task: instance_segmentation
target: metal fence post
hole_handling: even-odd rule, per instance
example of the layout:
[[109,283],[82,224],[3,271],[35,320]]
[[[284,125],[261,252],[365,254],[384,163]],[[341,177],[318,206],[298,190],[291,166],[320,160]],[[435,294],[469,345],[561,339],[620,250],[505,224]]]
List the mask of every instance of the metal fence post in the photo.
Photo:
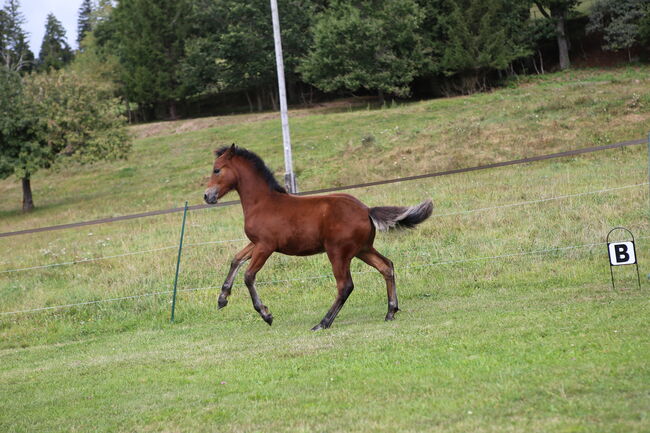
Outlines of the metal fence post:
[[172,304],[171,311],[171,318],[170,320],[172,324],[174,321],[175,308],[177,291],[177,285],[179,274],[180,265],[182,250],[184,236],[184,232],[187,212],[188,208],[188,203],[186,200],[185,204],[182,222],[181,232],[179,246],[176,268],[174,283]]

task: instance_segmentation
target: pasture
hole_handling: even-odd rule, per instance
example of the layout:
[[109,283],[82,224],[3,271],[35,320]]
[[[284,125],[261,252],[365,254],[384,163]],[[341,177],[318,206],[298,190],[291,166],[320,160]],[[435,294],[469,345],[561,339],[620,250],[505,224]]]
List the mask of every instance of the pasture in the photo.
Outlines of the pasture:
[[[330,330],[310,332],[330,305],[336,292],[326,256],[299,258],[274,255],[258,275],[258,292],[275,317],[271,328],[254,312],[240,273],[227,308],[216,312],[216,299],[231,256],[244,245],[240,206],[201,210],[189,213],[175,325],[169,324],[170,293],[172,283],[181,215],[177,214],[83,228],[0,239],[0,304],[5,312],[139,295],[143,297],[38,312],[0,315],[0,430],[11,432],[36,431],[248,431],[401,431],[500,432],[504,431],[641,432],[650,429],[650,338],[647,331],[650,247],[647,150],[643,145],[575,157],[351,191],[367,205],[411,205],[431,196],[435,206],[433,216],[414,231],[379,233],[374,246],[395,263],[400,310],[394,322],[385,323],[386,297],[383,277],[362,263],[353,261],[355,289]],[[650,128],[648,67],[579,71],[529,79],[488,94],[369,109],[358,107],[331,113],[303,113],[292,121],[295,158],[301,190],[467,166],[643,137]],[[211,162],[211,149],[232,141],[259,153],[278,174],[282,168],[279,121],[244,117],[215,121],[211,128],[137,139],[131,160],[57,173],[40,173],[34,181],[37,211],[25,218],[14,210],[19,200],[17,184],[1,182],[0,227],[4,231],[180,205],[184,198],[199,204]],[[632,268],[615,269],[619,290],[611,291],[604,239],[609,229],[622,224],[635,232],[642,279],[640,291]],[[13,269],[128,253],[139,253],[72,265],[8,272]]]

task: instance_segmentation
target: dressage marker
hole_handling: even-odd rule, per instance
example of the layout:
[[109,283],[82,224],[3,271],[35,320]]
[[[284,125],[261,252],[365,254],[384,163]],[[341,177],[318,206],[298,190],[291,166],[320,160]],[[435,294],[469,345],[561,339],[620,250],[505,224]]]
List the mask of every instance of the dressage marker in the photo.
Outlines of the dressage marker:
[[[639,271],[635,248],[634,236],[629,230],[623,227],[616,227],[609,231],[606,239],[610,264],[610,271],[612,283],[612,287],[615,291],[615,284],[614,280],[613,269],[615,266],[634,265],[636,266],[637,278],[639,290],[641,288]],[[609,238],[612,232],[621,230],[626,232],[631,236],[631,241],[622,241],[610,242]]]

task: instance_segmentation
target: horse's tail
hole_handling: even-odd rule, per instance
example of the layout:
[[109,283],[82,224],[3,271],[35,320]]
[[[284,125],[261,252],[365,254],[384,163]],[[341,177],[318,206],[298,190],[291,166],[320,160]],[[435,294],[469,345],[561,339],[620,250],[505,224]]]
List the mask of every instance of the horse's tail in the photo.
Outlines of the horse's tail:
[[386,231],[392,228],[413,228],[418,224],[424,221],[432,214],[433,206],[432,201],[428,199],[418,205],[410,207],[402,207],[390,206],[374,207],[370,208],[370,217],[377,230]]

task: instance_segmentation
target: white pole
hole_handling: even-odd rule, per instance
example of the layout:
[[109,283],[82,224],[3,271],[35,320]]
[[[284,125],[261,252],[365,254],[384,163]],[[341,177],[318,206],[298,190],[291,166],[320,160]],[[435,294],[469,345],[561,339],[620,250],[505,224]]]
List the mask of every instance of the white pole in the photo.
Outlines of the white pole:
[[270,0],[271,6],[275,48],[278,82],[281,116],[283,138],[285,167],[285,185],[288,191],[292,193],[298,193],[293,167],[288,115],[287,109],[285,80],[279,18],[277,0]]

